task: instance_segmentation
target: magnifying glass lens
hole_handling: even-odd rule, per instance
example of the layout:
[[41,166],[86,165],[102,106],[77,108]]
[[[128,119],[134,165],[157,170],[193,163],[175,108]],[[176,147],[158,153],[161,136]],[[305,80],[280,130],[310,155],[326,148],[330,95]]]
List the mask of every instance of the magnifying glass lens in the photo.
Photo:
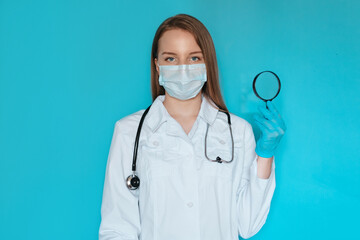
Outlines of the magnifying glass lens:
[[276,75],[272,72],[268,71],[264,71],[256,76],[256,77],[253,84],[255,94],[260,98],[265,101],[267,100],[271,100],[276,97],[280,89],[280,81]]

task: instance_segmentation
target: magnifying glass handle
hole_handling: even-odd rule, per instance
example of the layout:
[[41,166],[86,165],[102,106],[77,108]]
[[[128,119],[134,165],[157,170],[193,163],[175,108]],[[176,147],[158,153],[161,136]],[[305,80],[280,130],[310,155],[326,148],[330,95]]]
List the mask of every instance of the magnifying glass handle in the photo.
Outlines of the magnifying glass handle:
[[270,101],[265,101],[266,107],[268,109],[269,109],[267,103]]

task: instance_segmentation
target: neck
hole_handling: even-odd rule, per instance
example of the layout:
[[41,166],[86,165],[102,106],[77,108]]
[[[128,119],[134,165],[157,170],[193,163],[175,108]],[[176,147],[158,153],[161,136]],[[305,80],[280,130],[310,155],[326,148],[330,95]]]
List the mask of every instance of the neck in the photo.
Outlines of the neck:
[[180,100],[170,96],[166,91],[165,94],[165,98],[163,102],[163,104],[167,110],[169,114],[173,117],[196,117],[198,114],[200,110],[202,100],[201,91],[200,91],[198,95],[191,99],[185,100]]

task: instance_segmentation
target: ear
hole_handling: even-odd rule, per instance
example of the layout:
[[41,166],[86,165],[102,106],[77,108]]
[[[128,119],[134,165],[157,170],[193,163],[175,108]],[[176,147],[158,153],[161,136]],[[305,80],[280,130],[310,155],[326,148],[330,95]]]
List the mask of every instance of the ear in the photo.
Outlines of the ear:
[[159,76],[159,68],[157,64],[157,58],[154,58],[154,65],[155,63],[156,70]]

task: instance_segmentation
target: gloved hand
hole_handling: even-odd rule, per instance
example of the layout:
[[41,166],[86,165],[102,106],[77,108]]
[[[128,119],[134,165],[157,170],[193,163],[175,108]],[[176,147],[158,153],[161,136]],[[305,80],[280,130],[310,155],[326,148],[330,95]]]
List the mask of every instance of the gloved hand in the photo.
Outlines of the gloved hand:
[[270,158],[275,155],[275,151],[280,141],[286,130],[285,124],[279,113],[271,101],[266,102],[268,109],[262,106],[258,108],[262,115],[254,115],[255,122],[259,127],[261,131],[261,135],[257,142],[255,150],[258,156],[265,158]]

